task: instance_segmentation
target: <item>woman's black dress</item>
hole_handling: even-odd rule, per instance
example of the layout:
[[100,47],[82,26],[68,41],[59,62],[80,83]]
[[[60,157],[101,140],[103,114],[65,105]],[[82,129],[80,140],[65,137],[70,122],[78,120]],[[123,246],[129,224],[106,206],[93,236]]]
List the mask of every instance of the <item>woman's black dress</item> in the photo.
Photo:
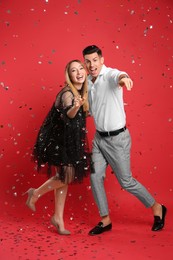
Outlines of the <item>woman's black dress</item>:
[[57,171],[56,178],[60,179],[61,181],[66,183],[75,182],[81,182],[85,176],[87,176],[90,171],[90,166],[91,162],[86,132],[86,114],[81,106],[75,117],[71,119],[67,116],[67,112],[73,105],[74,96],[72,92],[68,86],[65,86],[60,92],[57,96],[56,100],[47,116],[44,121],[39,131],[36,142],[34,148],[34,159],[37,163],[39,171],[42,166],[48,165],[48,173],[51,174],[51,167],[56,166]]

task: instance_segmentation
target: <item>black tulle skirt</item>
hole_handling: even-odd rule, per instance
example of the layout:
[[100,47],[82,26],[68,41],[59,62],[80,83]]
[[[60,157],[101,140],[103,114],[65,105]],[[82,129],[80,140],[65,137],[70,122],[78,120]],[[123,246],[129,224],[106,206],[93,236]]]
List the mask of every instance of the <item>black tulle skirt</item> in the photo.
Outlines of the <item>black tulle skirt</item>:
[[44,121],[40,129],[34,146],[33,157],[38,167],[38,172],[43,167],[47,166],[48,168],[47,172],[49,176],[52,174],[52,166],[56,166],[56,178],[66,183],[76,182],[80,182],[90,173],[91,165],[91,155],[89,149],[87,137],[86,122],[86,117],[85,113],[81,107],[76,116],[72,119],[68,118],[67,113],[68,108],[64,109],[61,105],[58,109],[54,103],[47,116]]

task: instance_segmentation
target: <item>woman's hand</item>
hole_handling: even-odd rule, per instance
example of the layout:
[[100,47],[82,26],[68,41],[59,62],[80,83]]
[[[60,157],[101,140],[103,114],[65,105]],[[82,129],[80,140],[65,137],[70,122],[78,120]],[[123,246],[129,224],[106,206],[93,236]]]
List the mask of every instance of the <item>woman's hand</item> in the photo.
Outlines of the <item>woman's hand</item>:
[[74,97],[74,107],[79,108],[83,105],[86,99],[87,98],[81,98],[81,96],[76,96],[78,97]]
[[69,118],[74,118],[76,115],[79,109],[85,102],[86,98],[81,98],[80,94],[79,96],[74,97],[74,103],[72,107],[68,110],[67,114]]

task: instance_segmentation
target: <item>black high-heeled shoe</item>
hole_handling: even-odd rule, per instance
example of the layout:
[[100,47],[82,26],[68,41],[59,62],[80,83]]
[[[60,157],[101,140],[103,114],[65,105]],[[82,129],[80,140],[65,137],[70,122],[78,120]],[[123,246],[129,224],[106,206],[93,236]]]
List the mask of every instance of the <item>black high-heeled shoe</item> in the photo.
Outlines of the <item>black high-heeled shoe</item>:
[[27,191],[22,195],[28,194],[28,198],[27,199],[26,204],[28,207],[29,208],[33,211],[35,212],[36,211],[35,204],[36,203],[31,202],[31,200],[34,195],[33,194],[35,189],[33,188],[29,188],[31,189],[27,189],[29,190]]
[[152,227],[152,231],[158,231],[162,229],[163,229],[165,222],[165,217],[167,212],[167,208],[163,205],[161,205],[162,207],[162,218],[161,220],[160,216],[154,216],[154,223]]
[[60,228],[58,224],[55,220],[54,216],[52,216],[51,220],[51,224],[56,227],[58,234],[63,235],[69,235],[72,233],[70,231],[66,230],[60,230]]

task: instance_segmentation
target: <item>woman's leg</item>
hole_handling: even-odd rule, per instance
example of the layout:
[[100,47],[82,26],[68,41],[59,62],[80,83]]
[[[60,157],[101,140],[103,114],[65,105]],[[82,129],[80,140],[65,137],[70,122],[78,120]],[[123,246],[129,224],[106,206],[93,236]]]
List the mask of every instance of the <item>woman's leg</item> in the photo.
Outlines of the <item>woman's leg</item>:
[[67,193],[68,189],[68,185],[64,185],[63,187],[57,189],[56,188],[54,192],[55,194],[55,211],[54,215],[51,220],[53,223],[51,224],[57,224],[57,226],[59,233],[61,233],[65,231],[63,215],[64,215],[64,209]]
[[55,177],[53,177],[49,179],[39,187],[36,189],[32,188],[27,191],[28,195],[28,198],[26,204],[31,210],[35,211],[35,204],[39,198],[45,194],[46,193],[50,191],[58,189],[66,185],[66,184],[63,183]]

